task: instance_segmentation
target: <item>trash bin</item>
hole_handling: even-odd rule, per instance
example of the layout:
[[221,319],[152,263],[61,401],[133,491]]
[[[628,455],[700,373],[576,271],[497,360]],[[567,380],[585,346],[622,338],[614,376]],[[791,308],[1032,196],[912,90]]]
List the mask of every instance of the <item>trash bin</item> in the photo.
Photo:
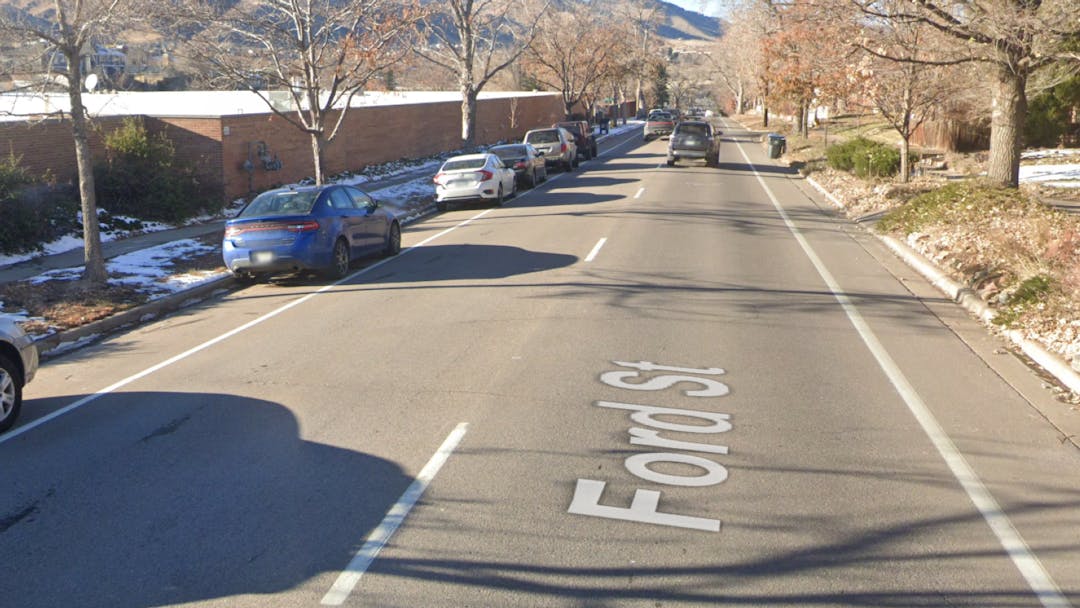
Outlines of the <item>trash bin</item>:
[[781,135],[773,133],[768,135],[767,142],[767,150],[769,158],[776,159],[782,155],[786,149],[786,138]]

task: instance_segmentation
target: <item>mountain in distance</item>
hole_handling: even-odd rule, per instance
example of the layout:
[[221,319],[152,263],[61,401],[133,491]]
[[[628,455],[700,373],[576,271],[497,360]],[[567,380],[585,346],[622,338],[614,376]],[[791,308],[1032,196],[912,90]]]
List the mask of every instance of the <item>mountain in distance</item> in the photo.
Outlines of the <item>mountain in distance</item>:
[[672,3],[656,0],[662,10],[662,21],[657,33],[663,38],[674,41],[685,41],[696,40],[705,41],[719,39],[723,34],[723,25],[721,19],[684,9]]

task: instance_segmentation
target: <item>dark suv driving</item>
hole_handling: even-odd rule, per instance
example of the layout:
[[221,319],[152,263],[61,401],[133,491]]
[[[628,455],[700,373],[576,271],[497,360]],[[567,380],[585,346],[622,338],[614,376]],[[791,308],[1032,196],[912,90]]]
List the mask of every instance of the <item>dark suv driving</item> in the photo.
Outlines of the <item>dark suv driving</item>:
[[676,124],[669,140],[667,155],[667,164],[672,167],[677,161],[691,159],[704,160],[707,166],[715,166],[719,164],[719,143],[717,139],[719,132],[714,133],[711,123],[703,121],[683,121]]

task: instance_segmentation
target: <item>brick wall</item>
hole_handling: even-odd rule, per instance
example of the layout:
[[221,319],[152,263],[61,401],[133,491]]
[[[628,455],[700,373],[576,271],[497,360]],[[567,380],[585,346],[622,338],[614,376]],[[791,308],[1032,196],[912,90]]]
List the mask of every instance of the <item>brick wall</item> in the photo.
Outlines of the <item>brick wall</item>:
[[[74,145],[70,121],[65,119],[49,119],[42,121],[27,122],[5,121],[0,122],[0,154],[6,159],[11,153],[20,158],[20,164],[33,174],[39,176],[49,175],[54,179],[62,183],[74,182],[77,175]],[[93,158],[102,158],[104,154],[103,135],[119,127],[123,119],[118,116],[94,120],[89,139]]]
[[[461,102],[432,103],[351,108],[338,135],[324,150],[324,169],[328,175],[349,171],[359,171],[366,166],[407,158],[419,158],[459,148],[461,144]],[[222,128],[229,133],[222,138],[221,150],[225,197],[229,200],[281,184],[292,183],[315,174],[310,138],[279,116],[269,113],[222,117]],[[479,101],[476,131],[478,144],[521,138],[526,131],[537,126],[548,126],[562,118],[562,106],[558,94],[515,98],[485,99]],[[261,150],[271,159],[280,161],[280,168],[268,170],[257,153]],[[250,159],[252,171],[242,168]]]
[[[310,138],[279,116],[267,113],[203,118],[181,117],[144,117],[148,132],[165,132],[174,145],[178,158],[192,164],[203,184],[222,193],[225,201],[314,175]],[[324,150],[325,171],[330,175],[347,171],[358,171],[369,165],[401,159],[423,157],[460,148],[461,102],[438,102],[351,108],[338,136]],[[73,182],[77,175],[69,121],[50,120],[36,123],[0,122],[0,154],[15,153],[29,170],[40,175],[48,171],[60,182]],[[556,94],[479,100],[475,140],[482,144],[521,138],[528,129],[549,125],[562,119],[561,96]],[[105,155],[101,136],[122,124],[122,116],[96,119],[90,145],[96,160]],[[280,169],[268,168],[258,153],[280,162]],[[251,171],[244,169],[249,159]]]

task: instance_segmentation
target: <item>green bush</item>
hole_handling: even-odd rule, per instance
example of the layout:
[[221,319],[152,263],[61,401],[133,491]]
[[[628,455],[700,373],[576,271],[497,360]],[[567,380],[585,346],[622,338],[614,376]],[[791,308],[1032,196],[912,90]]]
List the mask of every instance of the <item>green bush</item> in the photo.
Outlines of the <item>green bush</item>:
[[172,143],[164,134],[151,135],[139,119],[129,118],[117,129],[105,136],[106,159],[104,163],[95,168],[95,179],[99,206],[116,215],[129,215],[142,219],[178,223],[196,215],[206,207],[206,198],[191,168],[177,161]]
[[1060,144],[1063,136],[1067,135],[1071,127],[1073,109],[1080,104],[1080,76],[1075,76],[1030,99],[1024,132],[1026,144],[1032,146],[1053,147]]
[[21,253],[40,249],[43,243],[50,242],[75,230],[79,204],[74,192],[58,188],[34,178],[20,163],[21,159],[12,155],[0,161],[0,219],[0,253],[7,254]]
[[[828,166],[834,169],[852,173],[860,177],[887,177],[897,175],[900,169],[900,155],[899,150],[892,146],[862,137],[857,137],[850,140],[829,147],[826,151],[826,157]],[[917,158],[913,153],[909,158],[909,167],[913,164]]]

